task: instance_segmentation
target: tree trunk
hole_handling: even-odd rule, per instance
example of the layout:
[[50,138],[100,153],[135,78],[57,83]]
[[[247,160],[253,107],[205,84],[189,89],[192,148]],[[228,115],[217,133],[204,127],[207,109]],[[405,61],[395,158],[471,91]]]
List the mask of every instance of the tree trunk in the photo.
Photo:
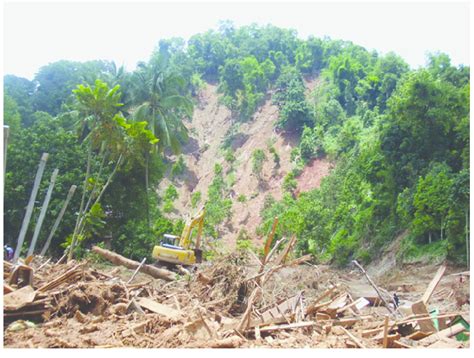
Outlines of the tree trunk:
[[44,218],[45,218],[47,210],[51,197],[52,193],[59,170],[56,168],[53,172],[50,180],[50,184],[47,191],[41,210],[34,232],[34,234],[28,250],[27,257],[33,254],[39,234],[40,233]]
[[75,244],[76,244],[79,225],[82,219],[83,212],[87,187],[87,183],[89,179],[90,173],[91,162],[92,154],[92,144],[93,143],[89,142],[89,146],[88,157],[87,163],[86,174],[83,185],[83,190],[78,217],[77,217],[72,239],[68,256],[68,261],[72,260],[74,248]]
[[149,189],[148,191],[149,185],[149,153],[146,154],[145,165],[145,180],[146,200],[146,212],[148,228],[151,228],[149,206]]
[[[140,266],[139,262],[129,259],[111,251],[106,250],[98,247],[97,246],[93,246],[91,251],[98,254],[102,257],[108,260],[114,264],[126,267],[130,269],[136,269]],[[176,274],[170,271],[163,269],[161,269],[151,265],[143,265],[140,271],[153,277],[156,278],[162,279],[167,281],[171,281],[175,280]]]
[[429,232],[429,244],[433,243],[432,242],[432,234],[433,233]]
[[68,204],[72,197],[77,187],[76,185],[72,185],[70,188],[65,201],[57,218],[53,226],[44,246],[40,254],[42,256],[44,256],[48,249],[50,245],[52,238],[60,223],[68,205]]
[[[103,194],[112,180],[114,176],[122,161],[122,155],[120,155],[115,166],[113,171],[112,172],[109,176],[106,182],[98,196],[94,202],[92,206],[96,205],[100,200]],[[79,225],[79,235],[82,234],[83,230],[85,226],[85,214],[84,214]]]

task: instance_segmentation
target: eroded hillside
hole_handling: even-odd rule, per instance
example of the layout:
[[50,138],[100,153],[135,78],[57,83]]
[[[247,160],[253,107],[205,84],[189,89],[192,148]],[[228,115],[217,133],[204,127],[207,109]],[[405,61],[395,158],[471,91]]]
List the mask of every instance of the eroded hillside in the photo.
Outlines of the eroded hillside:
[[[220,238],[228,248],[233,248],[240,232],[247,233],[255,244],[261,244],[262,240],[255,232],[261,221],[260,214],[267,194],[278,200],[284,195],[282,187],[285,176],[292,170],[291,151],[298,143],[298,134],[275,130],[275,124],[279,116],[278,108],[272,102],[270,94],[249,122],[237,123],[228,108],[219,103],[219,96],[216,85],[207,84],[198,97],[198,103],[195,109],[192,121],[186,123],[189,132],[190,140],[183,150],[183,157],[186,167],[185,173],[180,177],[172,180],[168,177],[160,183],[159,192],[163,193],[170,184],[176,185],[179,197],[174,204],[174,209],[170,216],[175,217],[186,217],[195,211],[191,204],[192,193],[201,192],[201,204],[207,199],[207,190],[214,177],[214,164],[222,164],[225,179],[229,189],[227,194],[232,201],[232,215],[218,227]],[[298,184],[297,193],[310,190],[319,186],[322,178],[328,174],[332,165],[325,159],[315,159],[309,163],[297,180]],[[259,178],[252,172],[252,155],[257,148],[263,150],[266,158]],[[225,160],[224,142],[228,145],[235,159],[231,164]],[[309,93],[317,84],[317,80],[310,80],[305,82]],[[271,147],[279,157],[279,163],[275,161]]]

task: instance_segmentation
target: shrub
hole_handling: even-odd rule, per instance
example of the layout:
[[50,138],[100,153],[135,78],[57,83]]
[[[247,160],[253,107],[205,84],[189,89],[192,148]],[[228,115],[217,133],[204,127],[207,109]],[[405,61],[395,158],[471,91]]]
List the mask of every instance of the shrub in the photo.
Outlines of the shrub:
[[237,198],[237,201],[243,203],[247,201],[247,199],[245,195],[244,194],[240,194]]
[[177,161],[173,164],[171,170],[171,174],[172,178],[178,177],[184,173],[186,166],[184,162],[184,160],[182,156],[180,156]]
[[197,192],[193,192],[191,196],[191,202],[192,208],[196,208],[199,203],[201,200],[202,195],[200,191],[195,191]]
[[253,152],[252,157],[252,172],[260,179],[261,177],[263,166],[264,161],[266,160],[266,156],[263,150],[261,149],[257,149]]

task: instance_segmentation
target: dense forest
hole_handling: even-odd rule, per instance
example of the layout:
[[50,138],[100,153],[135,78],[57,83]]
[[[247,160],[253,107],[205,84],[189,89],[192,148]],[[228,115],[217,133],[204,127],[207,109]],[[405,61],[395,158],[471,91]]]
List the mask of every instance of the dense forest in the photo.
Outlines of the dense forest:
[[[182,220],[171,220],[165,213],[177,195],[171,186],[161,198],[154,189],[168,172],[179,175],[183,163],[174,159],[189,137],[184,122],[190,121],[201,90],[207,83],[218,84],[221,103],[231,110],[235,122],[230,137],[238,132],[238,124],[249,121],[268,95],[280,111],[275,130],[294,133],[300,137],[299,144],[292,152],[293,169],[285,178],[283,200],[266,197],[258,235],[268,234],[275,216],[280,217],[276,237],[296,235],[298,251],[313,254],[316,260],[344,266],[354,259],[369,263],[380,250],[400,235],[404,236],[399,253],[405,259],[422,255],[443,256],[458,264],[466,264],[469,232],[469,121],[470,68],[465,66],[454,67],[445,53],[429,54],[425,68],[413,69],[394,52],[383,55],[346,41],[310,37],[302,40],[294,30],[255,25],[238,28],[224,21],[218,29],[195,35],[187,41],[179,38],[161,40],[148,61],[139,63],[133,73],[106,61],[75,62],[63,60],[43,66],[32,81],[12,75],[4,76],[4,121],[11,129],[5,178],[4,217],[5,243],[15,246],[38,162],[43,152],[50,153],[44,177],[48,179],[55,167],[59,172],[39,246],[43,245],[71,185],[79,186],[49,249],[51,254],[59,255],[73,243],[74,255],[83,255],[90,243],[107,242],[113,250],[135,259],[151,255],[151,248],[164,233],[179,234],[183,226]],[[219,238],[216,225],[232,214],[232,200],[226,196],[227,185],[220,166],[216,164],[214,180],[208,189],[206,235]],[[295,180],[309,161],[319,157],[330,158],[337,164],[318,189],[297,193]],[[319,79],[316,87],[308,96],[304,82],[309,77]],[[271,159],[256,152],[252,159],[257,174],[262,161]],[[37,200],[42,200],[49,180],[43,180]],[[227,151],[226,160],[232,162],[232,151]],[[41,208],[36,204],[34,219]],[[30,237],[35,225],[30,225]]]

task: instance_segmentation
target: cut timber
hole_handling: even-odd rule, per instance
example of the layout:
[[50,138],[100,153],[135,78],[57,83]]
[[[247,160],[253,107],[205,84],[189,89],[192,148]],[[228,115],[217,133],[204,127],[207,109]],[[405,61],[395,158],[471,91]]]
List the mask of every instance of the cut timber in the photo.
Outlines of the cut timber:
[[453,326],[436,333],[429,336],[418,341],[421,344],[425,346],[432,344],[444,338],[448,338],[458,334],[466,330],[466,328],[460,323],[458,323]]
[[394,340],[392,343],[392,347],[395,348],[411,348],[413,347],[404,343],[399,340]]
[[459,348],[463,347],[463,344],[460,342],[454,339],[448,338],[442,338],[442,339],[434,343],[429,345],[427,348],[445,348],[443,349],[450,348]]
[[82,265],[76,265],[65,273],[53,280],[44,285],[37,290],[40,292],[45,292],[59,286],[63,283],[73,279],[75,279],[82,274]]
[[9,285],[19,285],[21,279],[21,286],[33,285],[33,269],[29,266],[21,264],[14,266],[13,270],[10,274],[8,282]]
[[265,265],[269,252],[270,252],[271,244],[273,240],[278,222],[278,217],[275,217],[274,220],[271,231],[266,241],[264,249],[264,255],[263,262]]
[[446,268],[446,266],[442,265],[438,270],[435,276],[430,283],[424,294],[422,298],[422,300],[426,305],[440,281],[445,272]]
[[218,340],[210,341],[206,342],[205,345],[200,345],[195,347],[210,348],[236,348],[240,346],[244,341],[241,337],[237,336],[232,336],[230,337]]
[[407,336],[406,338],[417,341],[425,338],[429,336],[430,334],[425,333],[421,331],[417,331]]
[[[431,319],[425,319],[423,320],[417,320],[418,323],[420,327],[421,331],[425,333],[436,332],[436,329]],[[417,301],[419,302],[415,302],[412,306],[412,310],[414,314],[418,314],[427,315],[429,316],[429,313],[424,302],[422,301]]]
[[290,313],[294,310],[300,299],[302,293],[298,293],[298,294],[284,301],[272,308],[262,313],[261,317],[254,319],[250,321],[249,327],[254,327],[258,325],[262,326],[265,325],[286,322],[285,314],[288,312]]
[[343,327],[341,327],[341,328],[348,337],[360,348],[366,348],[360,340],[346,329]]
[[294,246],[296,242],[296,235],[292,236],[290,240],[283,250],[282,251],[280,255],[277,259],[275,263],[275,267],[276,266],[283,264],[284,264],[285,261],[289,253],[292,249]]
[[20,308],[29,303],[33,302],[36,295],[34,289],[30,286],[26,286],[22,288],[7,294],[4,297],[4,309],[9,310],[15,310]]
[[366,299],[363,297],[361,297],[351,303],[337,310],[338,315],[340,313],[341,313],[350,308],[355,307],[359,310],[366,306],[370,304],[370,302]]
[[[387,316],[385,316],[384,324],[383,337],[383,348],[387,348],[388,346],[388,331],[389,317]],[[400,337],[396,338],[399,339],[399,338]]]
[[[117,265],[121,265],[130,269],[137,269],[141,264],[138,262],[124,257],[111,251],[100,248],[96,246],[92,246],[92,251],[98,254],[104,258]],[[173,272],[163,269],[158,268],[150,265],[143,265],[140,271],[153,277],[161,279],[168,281],[172,281],[175,279],[175,275]]]
[[260,332],[266,332],[282,330],[289,329],[295,329],[300,328],[309,327],[317,325],[317,323],[313,321],[306,321],[308,322],[303,322],[288,324],[270,326],[264,327],[260,327]]
[[340,318],[342,319],[333,320],[333,325],[335,326],[339,326],[350,327],[357,323],[357,322],[370,320],[370,319],[374,317],[370,315],[367,315],[363,316],[356,317]]
[[3,288],[3,294],[5,295],[9,293],[14,291],[14,289],[10,286],[8,284],[4,283]]
[[164,305],[150,299],[141,297],[137,301],[138,305],[160,315],[173,319],[179,318],[181,315],[180,311],[178,311],[166,305]]

